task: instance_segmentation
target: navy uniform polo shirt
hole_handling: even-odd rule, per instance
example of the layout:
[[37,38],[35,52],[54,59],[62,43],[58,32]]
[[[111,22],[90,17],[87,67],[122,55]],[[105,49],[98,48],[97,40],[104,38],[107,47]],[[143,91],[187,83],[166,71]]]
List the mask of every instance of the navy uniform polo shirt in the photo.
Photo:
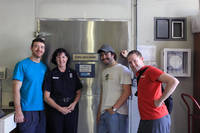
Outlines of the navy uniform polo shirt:
[[[50,97],[56,101],[60,101],[64,98],[67,98],[74,99],[76,95],[76,91],[82,88],[82,85],[79,78],[78,77],[76,71],[72,69],[67,68],[65,72],[60,72],[58,68],[57,67],[52,70],[47,72],[45,76],[44,85],[43,83],[44,90],[49,91],[50,93]],[[62,103],[63,102],[59,103],[62,104]],[[59,104],[58,102],[57,104]]]

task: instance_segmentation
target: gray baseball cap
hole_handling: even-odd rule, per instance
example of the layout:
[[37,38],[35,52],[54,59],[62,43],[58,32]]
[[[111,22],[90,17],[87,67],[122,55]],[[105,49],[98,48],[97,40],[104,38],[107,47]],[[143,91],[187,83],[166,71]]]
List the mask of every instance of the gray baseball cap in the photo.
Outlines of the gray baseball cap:
[[97,53],[104,52],[110,52],[115,53],[114,49],[109,45],[107,44],[103,44],[99,50],[98,49]]

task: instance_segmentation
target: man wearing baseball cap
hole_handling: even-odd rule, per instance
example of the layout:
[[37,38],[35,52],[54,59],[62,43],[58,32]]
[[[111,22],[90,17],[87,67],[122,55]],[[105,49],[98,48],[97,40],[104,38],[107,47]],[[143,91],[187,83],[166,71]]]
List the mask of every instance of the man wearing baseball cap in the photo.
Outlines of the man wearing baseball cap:
[[100,58],[101,62],[105,65],[105,69],[102,72],[102,77],[100,101],[97,116],[97,122],[98,126],[97,131],[99,133],[127,133],[128,131],[128,111],[127,100],[128,98],[131,94],[131,73],[127,67],[122,65],[122,64],[117,63],[117,56],[114,50],[110,45],[106,44],[105,44],[101,46],[101,48],[97,51],[100,55]]

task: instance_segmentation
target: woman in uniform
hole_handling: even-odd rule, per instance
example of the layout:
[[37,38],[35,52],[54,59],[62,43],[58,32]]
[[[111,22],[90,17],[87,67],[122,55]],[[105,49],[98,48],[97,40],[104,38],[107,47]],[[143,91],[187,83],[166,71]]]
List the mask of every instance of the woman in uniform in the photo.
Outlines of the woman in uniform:
[[47,72],[45,78],[44,82],[44,86],[43,86],[45,91],[44,94],[44,99],[47,104],[47,133],[77,133],[78,115],[78,102],[80,98],[82,85],[75,71],[69,68],[69,62],[70,58],[68,53],[67,53],[65,49],[61,48],[57,48],[59,49],[56,49],[52,56],[51,62],[57,66],[57,67],[52,70]]

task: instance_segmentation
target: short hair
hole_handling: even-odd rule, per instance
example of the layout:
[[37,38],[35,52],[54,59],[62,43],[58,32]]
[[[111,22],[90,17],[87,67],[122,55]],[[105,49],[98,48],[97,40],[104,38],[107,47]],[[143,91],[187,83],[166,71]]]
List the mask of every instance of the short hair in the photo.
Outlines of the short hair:
[[136,50],[132,50],[128,53],[127,57],[127,59],[130,55],[135,54],[139,57],[143,57],[140,51]]
[[62,53],[64,53],[67,57],[68,59],[66,65],[67,67],[70,63],[70,56],[68,52],[63,48],[59,48],[55,50],[52,56],[51,61],[53,64],[57,65],[56,58],[56,57]]
[[46,45],[44,40],[41,38],[38,37],[33,40],[32,41],[31,47],[33,47],[34,42],[40,42]]

